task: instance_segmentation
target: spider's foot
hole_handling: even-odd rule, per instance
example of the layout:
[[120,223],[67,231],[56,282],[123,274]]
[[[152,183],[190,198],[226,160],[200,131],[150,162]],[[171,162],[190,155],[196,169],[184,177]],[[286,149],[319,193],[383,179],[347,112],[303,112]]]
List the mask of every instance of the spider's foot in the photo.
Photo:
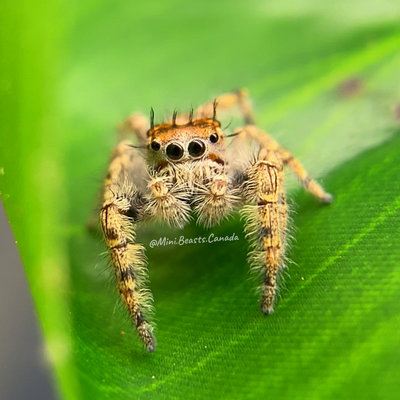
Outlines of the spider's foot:
[[274,311],[275,290],[273,287],[266,286],[264,290],[264,294],[262,296],[260,304],[262,312],[266,315],[271,315]]
[[274,310],[273,306],[268,306],[264,304],[261,304],[261,308],[262,312],[266,315],[269,315],[273,313],[274,311]]
[[324,197],[321,197],[319,200],[323,203],[329,204],[333,202],[333,198],[332,194],[328,193],[325,193]]
[[155,351],[157,344],[156,339],[154,335],[151,326],[146,322],[144,321],[136,328],[139,335],[147,350],[147,351],[151,353]]

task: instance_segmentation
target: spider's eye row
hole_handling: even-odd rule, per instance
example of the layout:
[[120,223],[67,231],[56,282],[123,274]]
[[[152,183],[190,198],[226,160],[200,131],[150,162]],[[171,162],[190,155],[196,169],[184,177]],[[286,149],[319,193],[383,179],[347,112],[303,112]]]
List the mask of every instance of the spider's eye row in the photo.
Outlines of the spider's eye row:
[[215,143],[218,141],[219,137],[217,133],[212,133],[214,134],[211,134],[209,138],[210,142]]
[[184,149],[183,148],[180,144],[172,143],[167,146],[166,151],[167,156],[172,160],[178,160],[182,157],[184,153]]
[[190,142],[188,146],[188,150],[189,154],[193,157],[199,157],[203,155],[205,151],[205,145],[203,142],[203,141],[198,140],[194,140]]
[[152,141],[151,143],[151,147],[154,151],[158,151],[161,147],[160,143],[156,142],[157,141]]

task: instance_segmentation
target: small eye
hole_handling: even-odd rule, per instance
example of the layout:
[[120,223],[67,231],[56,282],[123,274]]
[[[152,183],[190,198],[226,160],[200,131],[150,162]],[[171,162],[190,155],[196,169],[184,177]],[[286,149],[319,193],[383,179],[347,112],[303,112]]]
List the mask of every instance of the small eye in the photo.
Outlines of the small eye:
[[212,133],[214,134],[211,134],[209,138],[210,142],[215,143],[218,141],[219,137],[217,133]]
[[193,157],[199,157],[203,155],[205,151],[205,145],[202,141],[198,140],[193,140],[195,141],[190,142],[188,146],[188,150],[190,155]]
[[158,151],[160,148],[161,147],[159,143],[155,141],[152,141],[151,143],[151,147],[154,151]]
[[167,146],[166,151],[167,156],[172,160],[178,160],[181,158],[182,158],[184,151],[182,146],[178,144],[172,143]]

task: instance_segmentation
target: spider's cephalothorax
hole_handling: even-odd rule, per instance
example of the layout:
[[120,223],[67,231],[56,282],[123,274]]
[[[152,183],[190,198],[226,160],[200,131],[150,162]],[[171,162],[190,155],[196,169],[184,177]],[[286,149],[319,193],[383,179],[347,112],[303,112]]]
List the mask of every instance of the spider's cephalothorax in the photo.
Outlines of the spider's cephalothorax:
[[[249,261],[253,270],[261,274],[261,309],[266,314],[272,313],[276,296],[279,273],[285,266],[287,211],[283,181],[283,166],[288,165],[298,177],[306,189],[322,202],[330,203],[333,199],[320,185],[310,178],[300,163],[269,136],[255,125],[249,101],[245,92],[242,90],[220,96],[216,101],[204,105],[186,115],[174,113],[170,123],[155,125],[152,110],[150,124],[142,115],[134,114],[121,127],[120,133],[134,135],[139,142],[136,147],[128,140],[121,141],[114,151],[105,183],[104,201],[101,211],[101,223],[105,240],[110,252],[120,293],[140,337],[149,352],[155,351],[156,343],[152,327],[148,320],[152,305],[152,297],[146,286],[147,272],[143,246],[136,243],[135,237],[137,224],[152,219],[158,219],[182,228],[194,215],[198,223],[208,227],[219,223],[240,207],[245,220],[245,231],[251,243]],[[228,136],[233,138],[228,145],[216,116],[216,106],[222,112],[237,106],[244,116],[245,125]]]

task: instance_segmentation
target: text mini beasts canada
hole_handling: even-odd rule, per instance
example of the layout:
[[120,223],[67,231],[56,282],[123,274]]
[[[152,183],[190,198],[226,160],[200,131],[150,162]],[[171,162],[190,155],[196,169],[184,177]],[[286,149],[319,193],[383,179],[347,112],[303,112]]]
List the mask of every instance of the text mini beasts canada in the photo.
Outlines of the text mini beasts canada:
[[[310,177],[300,163],[287,151],[281,147],[265,132],[256,126],[250,102],[244,89],[222,95],[213,102],[205,104],[187,114],[174,113],[171,122],[155,125],[153,110],[149,122],[143,115],[133,114],[121,127],[122,134],[134,135],[140,145],[135,145],[129,140],[122,140],[114,150],[105,182],[104,201],[101,210],[101,225],[114,268],[119,291],[139,335],[147,350],[152,353],[156,347],[153,328],[148,319],[152,306],[152,294],[146,286],[147,272],[144,247],[136,242],[136,229],[138,224],[153,219],[163,220],[173,226],[181,228],[190,221],[192,212],[196,215],[198,223],[208,227],[218,224],[239,208],[245,220],[245,231],[250,243],[249,261],[252,269],[261,274],[261,309],[266,315],[273,312],[279,274],[285,265],[285,251],[287,239],[287,208],[283,183],[284,175],[283,166],[287,165],[296,175],[306,189],[320,201],[326,203],[332,202],[332,196]],[[243,114],[245,125],[235,130],[233,134],[225,136],[215,112],[225,112],[235,107]],[[228,144],[226,138],[232,138]]]

